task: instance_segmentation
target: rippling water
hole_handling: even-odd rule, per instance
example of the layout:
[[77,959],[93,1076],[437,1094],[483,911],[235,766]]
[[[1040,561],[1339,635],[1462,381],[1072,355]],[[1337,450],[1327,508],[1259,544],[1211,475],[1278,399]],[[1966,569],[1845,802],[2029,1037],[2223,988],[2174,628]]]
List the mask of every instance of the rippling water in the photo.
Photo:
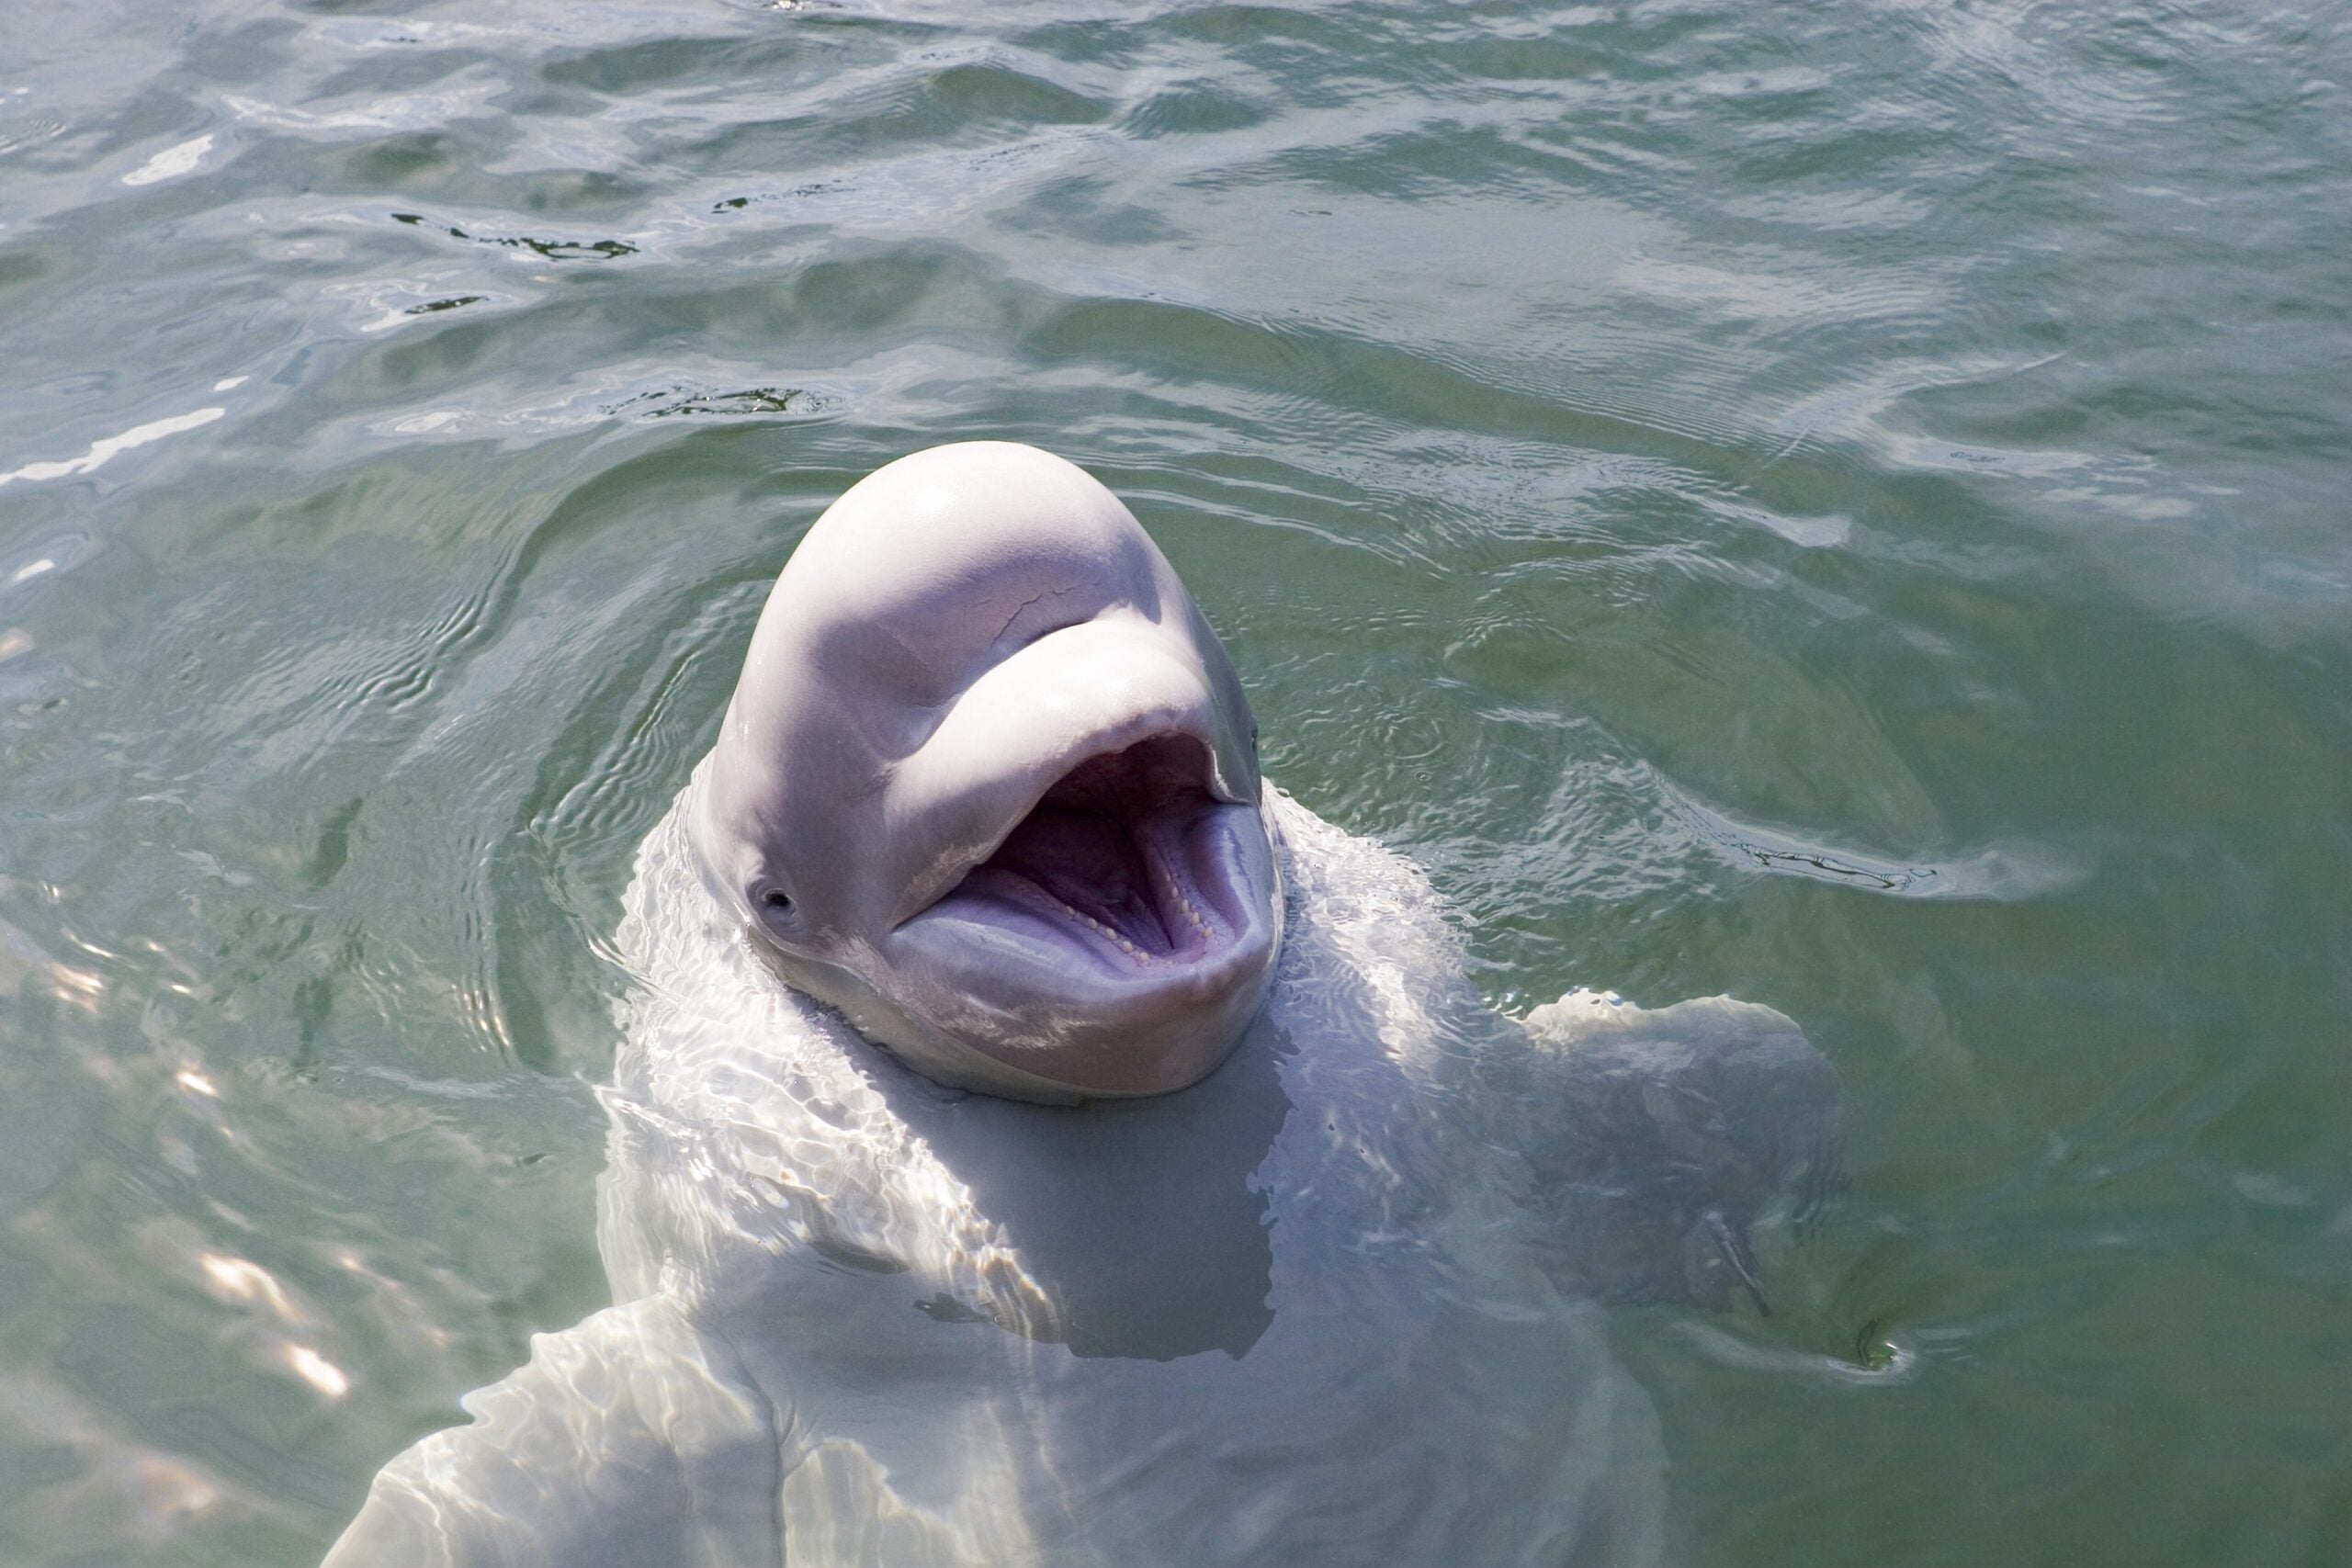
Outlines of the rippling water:
[[2351,18],[2342,7],[2225,4],[1082,5],[128,5],[91,0],[0,21],[0,1558],[20,1564],[311,1562],[386,1459],[605,1298],[590,1212],[619,972],[607,955],[630,853],[710,738],[766,582],[813,515],[854,476],[918,445],[1004,435],[1071,455],[1131,500],[1227,637],[1266,726],[1268,772],[1327,818],[1408,850],[1457,903],[1493,1000],[1519,1007],[1585,982],[1655,1003],[1724,989],[1796,1016],[1845,1077],[1851,1189],[1811,1235],[1767,1259],[1773,1315],[1623,1309],[1611,1331],[1664,1421],[1672,1556],[1687,1563],[2342,1562],[2352,1548],[2352,530]]

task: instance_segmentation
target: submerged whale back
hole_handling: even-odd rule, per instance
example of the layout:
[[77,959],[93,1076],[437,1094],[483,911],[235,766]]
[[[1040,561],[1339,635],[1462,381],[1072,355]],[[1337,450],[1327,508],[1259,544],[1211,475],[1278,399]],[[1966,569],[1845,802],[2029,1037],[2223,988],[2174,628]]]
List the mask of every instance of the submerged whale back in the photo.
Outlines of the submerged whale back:
[[[1540,1270],[1483,1242],[1512,1173],[1480,1156],[1461,1073],[1516,1026],[1485,1010],[1464,980],[1461,945],[1418,868],[1276,796],[1291,930],[1264,1020],[1218,1075],[1176,1098],[1068,1111],[944,1091],[895,1064],[823,1008],[782,988],[693,879],[674,818],[649,837],[628,895],[621,951],[639,977],[611,1092],[612,1160],[601,1191],[599,1235],[618,1295],[691,1279],[699,1310],[788,1427],[823,1437],[792,1460],[897,1518],[924,1520],[922,1561],[1392,1563],[1399,1540],[1425,1540],[1429,1561],[1544,1562],[1605,1540],[1618,1561],[1642,1561],[1656,1545],[1663,1464],[1645,1396],[1610,1356],[1596,1306],[1561,1298]],[[1158,1302],[1102,1285],[1140,1272],[1156,1282]],[[819,1501],[803,1531],[837,1529],[836,1504]],[[1170,1314],[1188,1312],[1204,1326],[1191,1341]],[[1184,1213],[1145,1214],[1172,1190]]]
[[632,1567],[695,1562],[890,1563],[904,1568],[1119,1565],[1653,1562],[1663,1554],[1666,1458],[1649,1397],[1611,1354],[1599,1294],[1724,1300],[1754,1284],[1742,1237],[1758,1214],[1825,1173],[1835,1081],[1784,1017],[1718,997],[1651,1012],[1582,994],[1522,1023],[1485,1010],[1464,978],[1462,948],[1418,869],[1273,795],[1291,931],[1264,1015],[1223,1067],[1183,1094],[1068,1111],[944,1089],[899,1066],[821,1006],[786,989],[695,874],[680,822],[693,786],[643,845],[619,938],[637,981],[623,1007],[598,1232],[620,1305],[536,1342],[529,1365],[466,1401],[475,1423],[430,1436],[387,1467],[330,1562]]

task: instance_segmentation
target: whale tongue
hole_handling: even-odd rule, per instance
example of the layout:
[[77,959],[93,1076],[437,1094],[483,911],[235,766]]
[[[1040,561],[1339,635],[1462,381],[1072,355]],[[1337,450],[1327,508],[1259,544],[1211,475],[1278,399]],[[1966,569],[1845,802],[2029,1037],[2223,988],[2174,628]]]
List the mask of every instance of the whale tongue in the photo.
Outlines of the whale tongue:
[[1148,952],[1166,953],[1171,945],[1136,838],[1127,820],[1082,806],[1074,807],[1048,800],[1032,812],[987,863],[992,869],[1023,876],[1069,907]]
[[1171,829],[1216,803],[1205,787],[1206,750],[1189,738],[1168,736],[1144,741],[1120,751],[1086,760],[1059,780],[974,874],[971,881],[1033,904],[1023,882],[1121,943],[1148,954],[1167,956],[1199,942],[1198,921],[1185,919],[1169,854]]

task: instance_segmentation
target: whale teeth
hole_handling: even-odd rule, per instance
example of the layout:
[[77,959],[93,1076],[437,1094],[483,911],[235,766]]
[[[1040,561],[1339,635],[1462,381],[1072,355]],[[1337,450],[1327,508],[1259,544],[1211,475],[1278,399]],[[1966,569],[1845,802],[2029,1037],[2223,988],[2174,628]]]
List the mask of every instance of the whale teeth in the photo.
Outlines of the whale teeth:
[[1213,939],[1214,934],[1204,917],[1188,897],[1183,885],[1178,881],[1171,865],[1156,856],[1150,859],[1151,869],[1157,873],[1168,894],[1193,930],[1204,939]]
[[1076,915],[1082,922],[1131,956],[1142,966],[1148,967],[1152,964],[1152,958],[1125,935],[1104,922],[1071,906],[1065,900],[1057,900],[1072,914]]

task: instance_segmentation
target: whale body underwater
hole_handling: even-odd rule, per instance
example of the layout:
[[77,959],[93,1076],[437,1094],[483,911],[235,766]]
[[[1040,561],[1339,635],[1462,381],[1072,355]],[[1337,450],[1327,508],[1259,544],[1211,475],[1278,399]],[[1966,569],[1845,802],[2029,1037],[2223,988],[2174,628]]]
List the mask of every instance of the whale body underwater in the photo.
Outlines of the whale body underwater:
[[1516,1019],[1488,1009],[1467,980],[1464,949],[1423,873],[1393,852],[1333,827],[1259,778],[1249,708],[1221,647],[1139,524],[1082,469],[1027,446],[978,442],[914,454],[855,485],[813,526],[777,581],[716,744],[639,849],[616,943],[628,966],[596,1232],[615,1304],[568,1331],[536,1336],[527,1365],[462,1402],[471,1423],[428,1436],[384,1468],[329,1564],[869,1564],[910,1568],[1635,1563],[1664,1553],[1667,1456],[1648,1395],[1609,1351],[1604,1302],[1764,1308],[1747,1237],[1815,1203],[1836,1180],[1836,1077],[1781,1013],[1720,996],[1649,1010],[1583,990]]

